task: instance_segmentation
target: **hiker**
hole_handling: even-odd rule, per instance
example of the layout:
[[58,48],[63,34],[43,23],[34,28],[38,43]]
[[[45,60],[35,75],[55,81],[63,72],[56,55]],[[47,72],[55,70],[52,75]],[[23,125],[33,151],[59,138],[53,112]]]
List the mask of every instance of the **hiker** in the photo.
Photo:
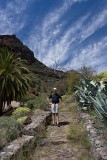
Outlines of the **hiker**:
[[[62,98],[57,92],[57,88],[53,88],[53,93],[49,96],[48,100],[50,105],[51,105],[52,119],[52,125],[58,124],[56,125],[59,127],[60,127],[59,122],[59,118],[58,111],[59,107],[58,109],[59,105],[60,102],[61,104]],[[56,124],[55,122],[56,120]]]

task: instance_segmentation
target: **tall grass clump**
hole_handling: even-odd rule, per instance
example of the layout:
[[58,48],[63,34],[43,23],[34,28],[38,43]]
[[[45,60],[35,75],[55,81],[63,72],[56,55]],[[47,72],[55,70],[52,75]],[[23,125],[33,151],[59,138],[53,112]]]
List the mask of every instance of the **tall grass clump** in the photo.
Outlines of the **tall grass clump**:
[[9,117],[4,116],[0,117],[0,148],[1,148],[7,144],[9,142],[15,139],[19,136],[21,130],[21,126],[13,117]]
[[76,105],[76,103],[71,103],[73,104],[69,106],[69,110],[71,111],[72,115],[71,115],[73,120],[69,127],[67,134],[67,139],[73,142],[74,143],[76,143],[82,145],[82,147],[86,149],[90,149],[90,143],[86,132],[85,129],[84,125],[81,123],[80,122],[80,116],[78,108]]

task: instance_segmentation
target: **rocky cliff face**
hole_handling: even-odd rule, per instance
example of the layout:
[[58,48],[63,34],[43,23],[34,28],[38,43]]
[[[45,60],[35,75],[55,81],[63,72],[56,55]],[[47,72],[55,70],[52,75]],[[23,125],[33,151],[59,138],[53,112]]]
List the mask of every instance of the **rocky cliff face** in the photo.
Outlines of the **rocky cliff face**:
[[4,47],[2,46],[6,47],[5,46],[9,49],[16,53],[20,53],[20,55],[22,59],[26,59],[27,60],[29,64],[34,63],[36,60],[33,53],[27,46],[23,45],[23,44],[18,38],[17,39],[15,35],[0,35],[0,47]]

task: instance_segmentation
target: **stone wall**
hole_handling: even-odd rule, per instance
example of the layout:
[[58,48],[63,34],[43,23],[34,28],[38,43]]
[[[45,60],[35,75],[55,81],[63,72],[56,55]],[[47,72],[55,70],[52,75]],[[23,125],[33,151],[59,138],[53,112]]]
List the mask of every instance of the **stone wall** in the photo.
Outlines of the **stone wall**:
[[36,146],[37,139],[42,136],[45,130],[46,126],[46,125],[50,123],[51,113],[49,112],[45,112],[45,113],[38,117],[30,124],[25,127],[24,127],[23,131],[21,135],[22,136],[18,138],[10,143],[0,151],[0,160],[21,160],[23,156],[23,155],[28,154],[31,152],[33,147]]
[[107,160],[107,147],[106,145],[103,137],[99,130],[97,130],[93,124],[93,123],[89,114],[85,113],[81,113],[81,117],[85,120],[86,129],[90,142],[92,147],[92,151],[95,158],[95,160]]

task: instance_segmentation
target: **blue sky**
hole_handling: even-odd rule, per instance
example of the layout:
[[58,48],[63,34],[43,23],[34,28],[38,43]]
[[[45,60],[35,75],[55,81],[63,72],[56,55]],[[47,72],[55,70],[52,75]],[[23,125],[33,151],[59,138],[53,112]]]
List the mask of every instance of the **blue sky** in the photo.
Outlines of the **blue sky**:
[[55,68],[55,63],[57,63],[59,68],[74,69],[78,70],[82,65],[90,66],[94,69],[99,72],[107,70],[107,0],[0,0],[0,34],[16,34],[17,37],[34,52],[36,58],[48,66],[54,66]]

